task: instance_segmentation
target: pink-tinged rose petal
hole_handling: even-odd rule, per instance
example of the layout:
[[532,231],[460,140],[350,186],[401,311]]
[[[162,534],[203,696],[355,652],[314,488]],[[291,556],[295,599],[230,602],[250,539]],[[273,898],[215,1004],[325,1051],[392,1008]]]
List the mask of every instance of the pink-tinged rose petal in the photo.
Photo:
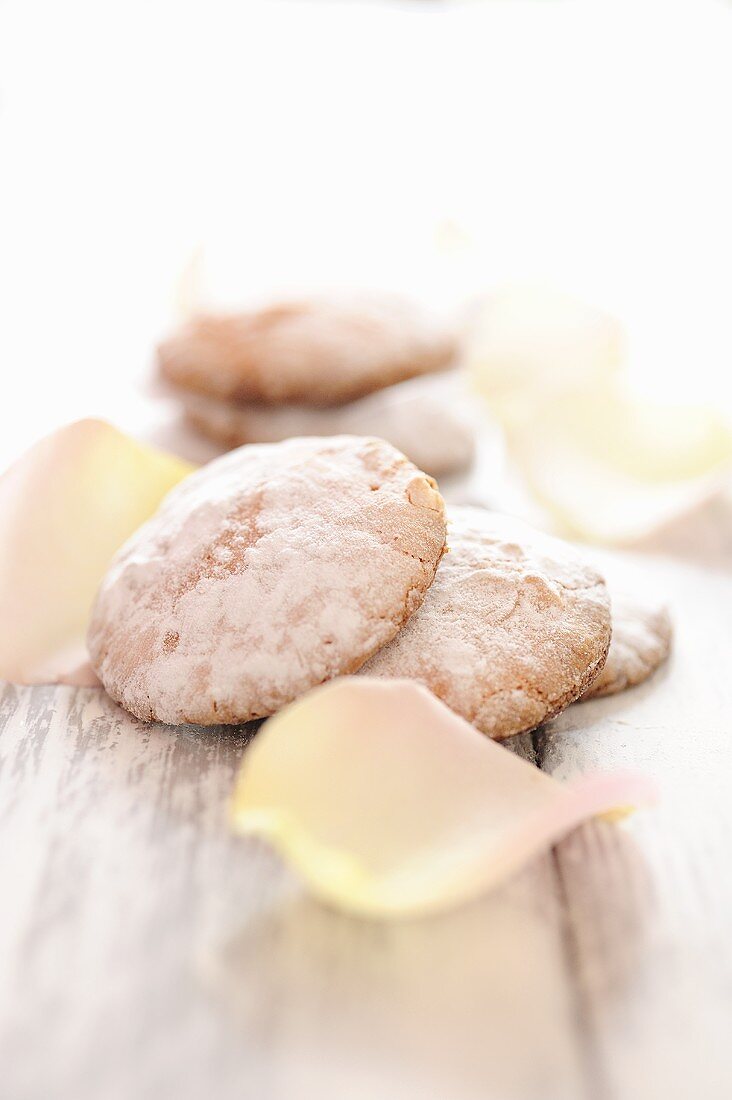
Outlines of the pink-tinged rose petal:
[[163,496],[193,468],[186,463],[134,441],[103,421],[83,420],[65,427],[38,442],[0,478],[0,677],[19,683],[63,682],[89,685],[97,682],[88,662],[84,640],[92,600],[112,555],[134,530],[154,512]]
[[235,831],[265,837],[305,880],[314,894],[338,908],[376,918],[415,916],[461,903],[497,885],[588,817],[625,811],[652,800],[654,791],[647,779],[629,774],[587,777],[563,785],[477,731],[418,684],[408,681],[383,681],[363,677],[338,679],[311,692],[266,723],[246,752],[231,810]]

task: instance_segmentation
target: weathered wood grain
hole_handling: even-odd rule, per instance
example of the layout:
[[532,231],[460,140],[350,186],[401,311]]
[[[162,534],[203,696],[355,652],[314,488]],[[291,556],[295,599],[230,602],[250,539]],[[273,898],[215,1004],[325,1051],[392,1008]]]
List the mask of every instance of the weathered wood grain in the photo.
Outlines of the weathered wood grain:
[[732,573],[722,568],[729,543],[723,528],[701,567],[682,560],[644,559],[646,572],[669,596],[678,634],[672,663],[649,683],[617,697],[574,706],[548,728],[513,745],[559,777],[594,768],[638,767],[659,779],[661,802],[619,828],[597,823],[583,828],[495,894],[443,918],[386,926],[340,917],[311,902],[267,849],[229,836],[225,805],[252,729],[176,729],[138,724],[96,690],[6,688],[0,696],[0,1094],[3,1100],[125,1100],[136,1098],[299,1100],[351,1097],[454,1100],[684,1100],[692,1095],[718,1100],[732,1095],[732,876],[729,870],[732,680],[730,676]]
[[[536,738],[540,765],[560,778],[600,768],[637,768],[658,779],[660,799],[657,808],[631,817],[621,829],[594,822],[577,831],[555,850],[556,865],[568,915],[568,931],[582,1012],[601,1073],[602,1095],[623,1100],[682,1100],[694,1096],[723,1100],[732,1096],[732,876],[729,849],[732,832],[732,685],[732,572],[707,565],[701,568],[661,559],[643,561],[655,584],[668,591],[676,632],[672,661],[651,681],[620,696],[573,706]],[[728,534],[724,528],[712,546],[717,561]],[[732,545],[726,561],[732,569]]]
[[[578,1037],[551,860],[541,861],[501,892],[443,919],[385,927],[332,914],[309,901],[264,847],[229,836],[225,810],[235,771],[252,731],[177,729],[139,724],[95,690],[7,688],[2,697],[1,771],[0,942],[3,981],[0,989],[2,1100],[127,1100],[132,1097],[196,1099],[204,1095],[271,1100],[354,1097],[433,1097],[573,1100],[586,1095],[582,1043]],[[529,738],[516,748],[531,752]]]

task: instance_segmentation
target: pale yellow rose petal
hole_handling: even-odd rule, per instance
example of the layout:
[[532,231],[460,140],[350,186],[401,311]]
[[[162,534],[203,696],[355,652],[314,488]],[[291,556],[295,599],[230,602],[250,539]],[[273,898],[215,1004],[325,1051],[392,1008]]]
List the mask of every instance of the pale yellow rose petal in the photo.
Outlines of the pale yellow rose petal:
[[476,312],[468,333],[466,357],[474,387],[486,398],[491,411],[504,427],[509,451],[534,496],[547,508],[559,529],[568,535],[605,543],[631,543],[645,537],[702,503],[727,483],[732,459],[732,431],[715,410],[640,402],[625,393],[620,370],[624,355],[624,334],[618,320],[551,288],[521,286],[505,288],[488,297]]
[[487,399],[492,412],[502,420],[520,413],[526,395],[535,400],[558,389],[595,386],[603,383],[617,371],[624,357],[625,337],[621,323],[608,314],[551,287],[531,285],[516,285],[502,288],[486,298],[474,311],[466,335],[465,354],[469,376],[475,389]]
[[382,681],[363,677],[339,679],[315,690],[264,724],[246,753],[233,800],[233,826],[240,834],[264,836],[306,881],[313,893],[330,904],[358,914],[383,918],[420,915],[463,902],[498,884],[586,818],[650,801],[653,793],[647,780],[629,775],[584,778],[571,785],[561,784],[477,731],[418,684],[408,681]]
[[629,544],[649,534],[717,492],[729,479],[732,460],[732,430],[714,410],[697,407],[677,407],[638,401],[624,395],[619,388],[608,387],[592,393],[573,391],[524,409],[523,418],[506,426],[508,448],[534,494],[549,511],[564,533],[597,542]]
[[134,530],[154,512],[163,496],[193,468],[186,463],[133,440],[103,421],[83,420],[65,427],[38,442],[0,478],[0,678],[22,683],[57,682],[94,683],[93,674],[88,666],[84,638],[93,597],[112,555]]

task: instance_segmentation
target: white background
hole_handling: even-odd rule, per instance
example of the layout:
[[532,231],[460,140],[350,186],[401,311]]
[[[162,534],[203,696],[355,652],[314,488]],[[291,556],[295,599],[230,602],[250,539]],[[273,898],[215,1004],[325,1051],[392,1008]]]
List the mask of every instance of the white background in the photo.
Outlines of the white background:
[[468,2],[195,2],[7,1],[0,5],[0,371],[0,459],[4,462],[42,433],[68,419],[97,412],[133,429],[152,413],[139,385],[148,373],[153,342],[171,321],[196,255],[198,292],[227,303],[279,287],[320,284],[392,285],[453,309],[480,290],[516,276],[547,278],[617,312],[629,326],[633,372],[639,386],[662,394],[728,400],[732,339],[732,5],[721,0],[491,0]]

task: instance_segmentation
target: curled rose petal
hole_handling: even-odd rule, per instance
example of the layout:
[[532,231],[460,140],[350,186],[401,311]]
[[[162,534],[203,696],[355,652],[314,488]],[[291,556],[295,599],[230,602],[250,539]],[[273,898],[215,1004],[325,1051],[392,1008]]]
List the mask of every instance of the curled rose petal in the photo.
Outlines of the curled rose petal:
[[96,682],[87,662],[84,638],[93,597],[112,555],[134,530],[154,512],[163,496],[193,468],[188,464],[134,441],[103,421],[83,420],[65,427],[38,442],[0,478],[0,623],[0,678],[22,683],[63,682],[87,684]]
[[504,428],[508,450],[531,492],[549,512],[561,533],[597,542],[633,543],[650,535],[719,492],[728,479],[732,454],[732,431],[715,410],[691,406],[672,406],[640,401],[624,392],[622,374],[625,338],[618,320],[551,288],[520,286],[505,288],[488,297],[475,314],[467,334],[466,359],[474,387],[487,399],[491,411]]
[[680,407],[636,401],[614,386],[592,392],[570,392],[524,409],[523,417],[507,426],[508,448],[534,494],[549,511],[564,533],[597,542],[631,543],[641,539],[719,491],[728,482],[732,460],[732,430],[713,409],[689,406]]
[[589,816],[615,813],[652,800],[653,790],[647,780],[629,774],[583,778],[572,784],[561,784],[477,731],[417,683],[383,680],[344,678],[315,689],[266,723],[247,751],[234,796],[232,812],[235,831],[266,838],[305,880],[314,894],[337,908],[376,918],[420,915],[461,903],[494,887]]

